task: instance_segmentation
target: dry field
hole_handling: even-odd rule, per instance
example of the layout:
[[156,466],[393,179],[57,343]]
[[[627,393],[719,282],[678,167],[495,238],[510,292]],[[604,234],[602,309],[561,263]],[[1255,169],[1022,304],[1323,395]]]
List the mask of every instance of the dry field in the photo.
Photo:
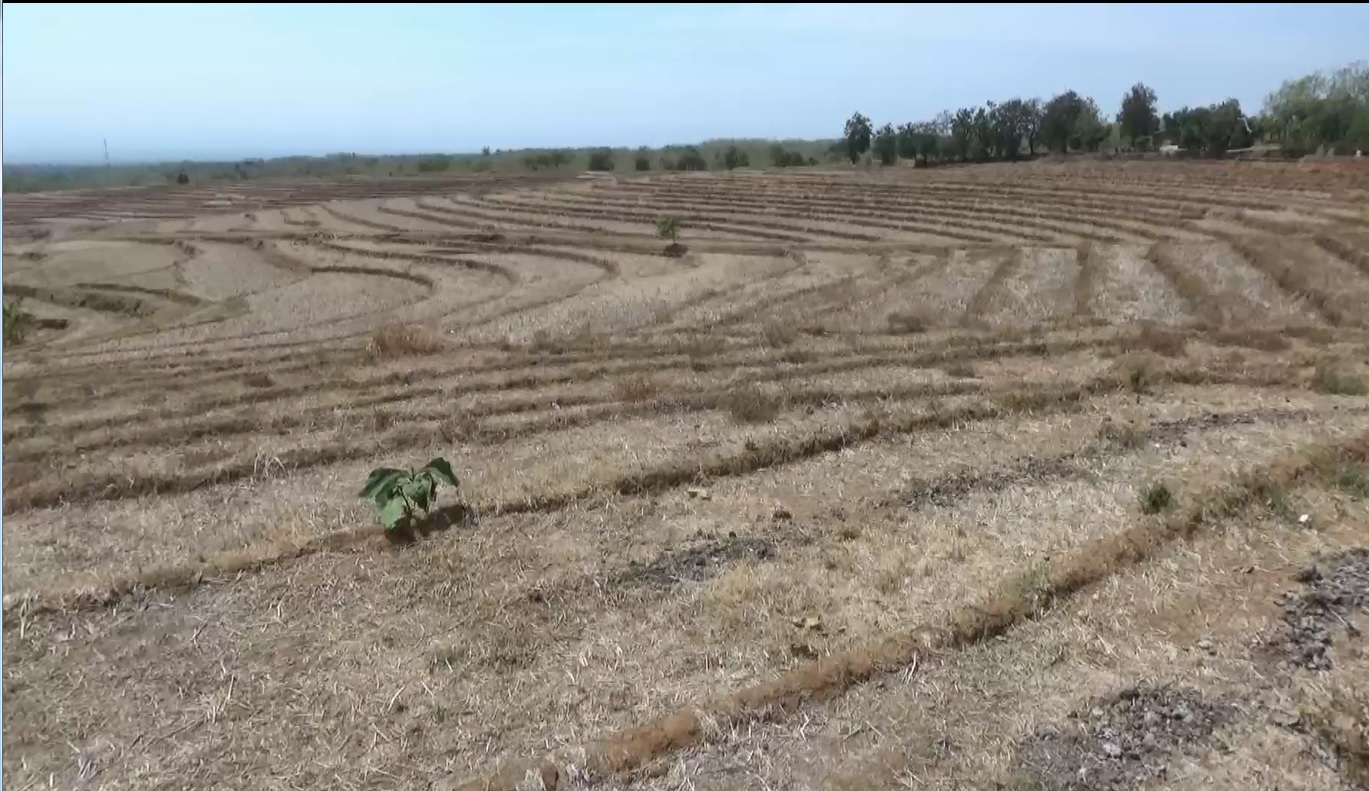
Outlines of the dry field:
[[[475,789],[1353,789],[1369,774],[1369,194],[1369,168],[1349,164],[1073,163],[910,170],[521,178],[137,190],[5,198],[4,289],[48,322],[4,357],[4,781],[6,788]],[[358,490],[371,467],[420,465],[436,454],[451,459],[463,484],[425,536],[405,545],[386,541]],[[684,255],[664,256],[654,220],[679,216]]]

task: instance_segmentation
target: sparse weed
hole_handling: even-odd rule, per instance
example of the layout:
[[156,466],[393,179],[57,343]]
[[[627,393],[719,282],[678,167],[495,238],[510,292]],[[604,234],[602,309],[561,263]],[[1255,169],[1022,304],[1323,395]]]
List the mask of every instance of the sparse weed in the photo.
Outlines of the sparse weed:
[[1312,387],[1315,391],[1326,394],[1355,396],[1365,395],[1368,391],[1362,378],[1352,372],[1337,368],[1323,361],[1319,363],[1313,374]]
[[24,308],[21,299],[5,302],[3,309],[3,341],[5,345],[18,345],[24,341],[29,331],[35,323],[33,315]]
[[1369,476],[1366,476],[1364,469],[1353,465],[1345,464],[1337,467],[1332,471],[1331,479],[1334,486],[1357,500],[1369,498]]
[[959,361],[948,364],[942,368],[943,372],[948,376],[956,378],[969,379],[975,379],[979,378],[975,368],[970,363],[963,361]]
[[612,388],[613,398],[617,401],[628,403],[641,403],[649,401],[657,395],[659,389],[657,383],[649,377],[644,375],[639,375],[615,382]]
[[1141,510],[1144,514],[1153,515],[1168,511],[1173,506],[1174,498],[1170,488],[1163,482],[1155,482],[1146,486],[1142,491],[1140,497]]
[[1099,439],[1116,444],[1124,448],[1134,449],[1142,446],[1146,440],[1146,430],[1132,421],[1124,423],[1116,423],[1109,420],[1100,427],[1099,434]]

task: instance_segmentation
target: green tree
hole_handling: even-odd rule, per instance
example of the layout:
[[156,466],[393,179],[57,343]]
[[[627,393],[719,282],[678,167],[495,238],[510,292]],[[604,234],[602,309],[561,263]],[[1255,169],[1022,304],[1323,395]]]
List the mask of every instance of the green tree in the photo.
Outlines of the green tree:
[[732,170],[738,167],[749,167],[749,155],[744,151],[740,151],[736,145],[730,145],[724,154],[723,159],[723,164],[726,169]]
[[1090,102],[1073,90],[1069,90],[1052,98],[1043,107],[1040,129],[1040,138],[1047,148],[1058,153],[1068,152],[1072,139],[1077,138],[1081,120],[1088,112]]
[[886,124],[875,133],[873,141],[873,152],[879,159],[882,165],[894,165],[898,157],[898,137],[892,125]]
[[1157,97],[1154,90],[1142,83],[1136,83],[1123,98],[1117,120],[1123,140],[1134,146],[1143,138],[1148,138],[1156,132],[1159,122],[1156,107]]
[[845,153],[853,164],[870,148],[872,133],[870,120],[857,111],[846,123],[844,128],[845,148]]
[[1040,132],[1043,112],[1042,105],[1039,99],[1034,98],[1023,102],[1023,134],[1028,146],[1029,156],[1035,157],[1036,143]]

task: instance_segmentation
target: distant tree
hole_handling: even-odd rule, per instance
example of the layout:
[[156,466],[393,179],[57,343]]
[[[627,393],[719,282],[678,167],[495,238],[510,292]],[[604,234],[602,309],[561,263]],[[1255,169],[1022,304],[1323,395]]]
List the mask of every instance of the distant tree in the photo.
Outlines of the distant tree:
[[769,151],[769,155],[772,165],[776,167],[799,167],[809,164],[817,164],[816,159],[808,160],[799,152],[786,151],[780,144],[771,144]]
[[651,165],[649,157],[639,154],[635,158],[635,169],[638,171],[648,171],[651,169]]
[[486,146],[482,148],[481,155],[483,157],[489,157],[491,153],[490,147]]
[[870,120],[857,111],[846,123],[844,128],[845,148],[845,154],[854,165],[870,147],[872,132]]
[[177,184],[182,185],[187,185],[190,181],[189,177],[185,171],[181,170],[178,174],[176,178]]
[[451,165],[451,158],[447,156],[439,154],[420,157],[416,164],[417,172],[424,173],[430,173],[443,172],[449,169]]
[[732,170],[740,166],[743,153],[739,151],[735,145],[730,145],[726,150],[723,156],[723,165],[728,170]]
[[677,159],[676,165],[676,169],[683,171],[704,171],[708,169],[707,161],[697,147],[691,146],[687,146],[682,150]]
[[918,155],[917,145],[919,136],[912,123],[903,123],[896,130],[896,144],[897,156],[903,159],[914,160]]
[[557,149],[552,151],[547,155],[549,164],[553,167],[559,169],[562,165],[566,164],[570,161],[570,157],[566,151]]
[[1136,83],[1123,98],[1117,119],[1122,139],[1135,147],[1142,138],[1148,139],[1157,131],[1160,120],[1156,109],[1157,96],[1154,90],[1142,83]]
[[968,159],[972,150],[975,140],[975,110],[968,108],[963,108],[956,111],[949,123],[949,133],[951,141],[951,153],[957,159],[963,161]]
[[873,140],[873,152],[879,159],[882,165],[894,165],[898,157],[898,138],[893,126],[887,123],[875,133]]
[[614,170],[614,163],[612,150],[608,148],[599,148],[590,153],[588,165],[588,170],[602,172]]

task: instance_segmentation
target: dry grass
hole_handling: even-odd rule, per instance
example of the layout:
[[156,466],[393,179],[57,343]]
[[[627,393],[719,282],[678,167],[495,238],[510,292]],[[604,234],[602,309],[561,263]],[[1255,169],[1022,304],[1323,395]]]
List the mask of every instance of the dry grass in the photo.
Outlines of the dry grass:
[[[66,325],[5,354],[6,782],[15,785],[251,787],[239,759],[250,754],[280,787],[447,786],[561,744],[530,780],[516,761],[495,787],[628,783],[645,791],[693,787],[954,787],[1008,782],[1018,746],[1128,680],[1168,673],[1241,687],[1257,674],[1226,662],[1250,640],[1184,632],[1229,628],[1234,613],[1265,613],[1268,601],[1232,598],[1369,519],[1364,431],[1363,330],[1327,326],[1270,283],[1297,277],[1221,244],[1229,218],[1284,202],[1335,241],[1307,251],[1329,271],[1357,273],[1360,236],[1335,203],[1353,177],[1278,165],[1070,162],[910,171],[655,175],[533,189],[504,173],[265,190],[244,182],[230,194],[124,192],[116,212],[148,221],[50,238],[8,239],[9,283],[72,294],[82,282],[125,284],[150,309],[179,293],[226,295],[141,316],[50,306]],[[356,488],[374,466],[413,466],[440,454],[454,462],[469,507],[405,547],[384,542]],[[1233,725],[1233,751],[1197,769],[1162,756],[1172,782],[1233,787],[1255,757],[1305,755],[1314,730],[1354,763],[1357,725],[1324,701],[1311,703],[1306,735]],[[106,197],[6,200],[6,215],[101,214]],[[689,256],[666,260],[648,220],[669,213],[692,218]],[[205,200],[233,204],[225,215],[197,216]],[[175,257],[154,271],[146,247]],[[1295,259],[1314,238],[1286,238]],[[1325,458],[1299,447],[1329,442]]]
[[374,355],[381,358],[389,358],[401,356],[422,356],[439,354],[447,348],[447,344],[439,335],[429,328],[417,325],[397,324],[382,325],[374,331],[369,348]]

